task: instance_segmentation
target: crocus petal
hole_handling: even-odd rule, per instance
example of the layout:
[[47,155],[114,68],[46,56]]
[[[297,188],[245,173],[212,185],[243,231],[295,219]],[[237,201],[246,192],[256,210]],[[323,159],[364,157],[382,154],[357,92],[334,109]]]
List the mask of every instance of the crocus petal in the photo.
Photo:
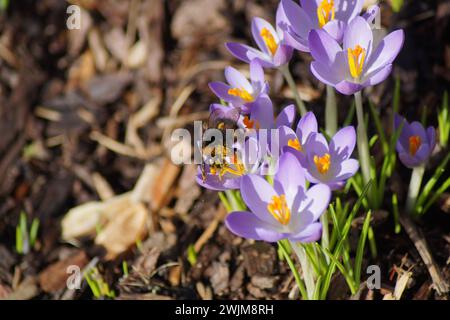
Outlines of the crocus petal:
[[235,234],[241,237],[256,240],[261,240],[269,242],[275,242],[280,240],[286,237],[281,233],[277,232],[271,225],[261,220],[255,215],[250,212],[241,211],[237,212],[233,212],[228,215],[225,220],[225,224],[230,231]]
[[409,153],[405,152],[401,152],[400,154],[399,152],[399,158],[402,163],[407,167],[412,169],[412,168],[416,167],[421,164],[420,163],[415,157],[411,157]]
[[297,136],[301,138],[302,142],[300,143],[305,144],[307,139],[311,133],[317,133],[318,131],[318,125],[317,120],[315,116],[312,112],[308,112],[299,120],[298,125],[296,131]]
[[282,0],[281,4],[284,10],[292,30],[299,38],[307,40],[309,31],[315,27],[315,23],[310,19],[310,17],[306,11],[292,0]]
[[317,79],[325,84],[332,86],[336,86],[342,79],[342,77],[339,77],[337,73],[330,69],[330,67],[321,63],[317,61],[313,61],[310,66],[310,69],[313,74]]
[[258,59],[262,67],[267,68],[272,68],[273,64],[269,57],[265,54],[247,45],[238,43],[225,43],[226,47],[231,54],[238,59],[249,64],[252,59]]
[[370,59],[367,63],[366,73],[370,73],[392,63],[399,53],[403,45],[404,41],[404,34],[403,30],[396,30],[387,35],[379,44],[376,49],[370,57]]
[[364,2],[364,0],[335,0],[336,15],[336,19],[344,21],[350,21],[360,14],[360,11],[361,13]]
[[371,5],[367,10],[362,16],[369,24],[373,23],[373,22],[380,12],[380,7],[377,5]]
[[318,24],[317,10],[318,6],[322,0],[300,0],[300,3],[301,7],[306,13],[311,20],[311,21],[316,27]]
[[224,72],[227,82],[234,88],[244,89],[250,93],[254,92],[253,91],[253,88],[250,83],[244,75],[236,69],[232,67],[227,67]]
[[279,135],[279,142],[280,140],[279,147],[282,149],[287,146],[288,146],[288,141],[297,139],[297,135],[296,134],[290,127],[286,126],[280,126],[278,127]]
[[341,163],[341,170],[337,177],[336,176],[336,180],[346,180],[353,176],[358,170],[359,168],[359,163],[357,160],[353,159],[347,159]]
[[197,183],[201,186],[207,189],[216,191],[235,190],[240,188],[241,180],[239,177],[231,179],[225,178],[220,179],[219,177],[215,175],[207,174],[204,182],[201,171],[199,168],[196,178]]
[[255,59],[250,62],[250,78],[253,86],[259,86],[261,89],[265,81],[264,75],[264,71],[259,61]]
[[302,204],[299,211],[308,211],[312,213],[314,221],[318,220],[327,208],[329,204],[331,197],[331,190],[327,185],[323,184],[316,184],[306,191],[306,200]]
[[366,81],[363,83],[363,87],[371,86],[376,85],[384,81],[390,74],[392,70],[392,64],[389,64],[376,71],[368,75],[365,75]]
[[263,19],[258,17],[254,17],[252,20],[251,29],[253,37],[260,50],[269,55],[271,55],[271,53],[266,45],[262,36],[261,37],[261,32],[264,28],[268,30],[272,35],[277,43],[279,43],[280,39],[279,39],[276,31],[270,23]]
[[307,152],[312,155],[312,152],[308,152],[313,150],[315,154],[321,154],[328,153],[329,149],[327,141],[325,137],[320,133],[311,133],[307,139],[305,145],[305,149],[309,151]]
[[339,130],[333,137],[330,143],[330,150],[332,150],[336,153],[340,155],[344,154],[345,155],[344,159],[347,159],[352,154],[356,144],[356,132],[353,126],[349,126]]
[[265,179],[260,176],[251,174],[253,175],[247,175],[242,177],[241,182],[241,191],[242,197],[244,201],[250,210],[260,219],[272,225],[277,226],[279,223],[270,213],[267,208],[268,204],[272,201],[272,197],[277,195],[274,189]]
[[295,107],[292,103],[291,105],[286,106],[279,114],[276,119],[275,123],[275,127],[286,126],[291,127],[295,119],[296,111]]
[[310,50],[312,57],[318,62],[325,66],[331,66],[335,61],[338,53],[342,51],[342,49],[335,39],[329,34],[325,31],[321,29],[317,29],[310,32],[308,37]]
[[364,87],[363,85],[356,83],[350,82],[346,80],[343,80],[335,85],[336,90],[345,95],[352,95],[356,92],[361,91]]
[[[305,183],[304,170],[296,156],[289,151],[283,154],[280,158],[279,163],[278,170],[275,175],[274,182],[274,187],[277,193],[286,195],[287,205],[291,208],[292,212],[297,210],[300,204],[300,199],[296,196],[300,193],[303,197],[303,191],[305,187]],[[294,204],[294,201],[297,197],[298,202]]]
[[339,43],[341,43],[343,38],[345,29],[346,27],[346,23],[342,21],[338,20],[332,20],[323,26],[323,29]]
[[214,93],[215,95],[221,99],[225,100],[225,101],[239,104],[242,100],[238,97],[230,95],[228,93],[230,86],[222,82],[212,82],[208,84],[210,88]]
[[295,234],[289,235],[289,240],[294,242],[298,242],[305,243],[314,242],[320,239],[322,232],[322,225],[320,222],[316,222],[309,225],[305,228],[299,232]]
[[349,49],[354,49],[358,45],[366,50],[366,59],[370,59],[372,47],[373,39],[373,34],[370,25],[363,18],[358,16],[351,21],[346,29],[344,36],[343,44],[343,48],[345,52]]
[[434,127],[429,127],[427,130],[428,141],[430,148],[430,152],[433,152],[435,148],[436,142],[436,131]]
[[[417,121],[415,121],[410,124],[411,135],[418,135],[420,138],[422,142],[424,142],[428,141],[428,138],[427,133],[425,129],[421,123]],[[409,137],[408,138],[409,140]]]
[[293,48],[287,45],[283,44],[281,44],[275,54],[273,58],[273,62],[275,67],[279,67],[288,63],[291,59],[293,55]]
[[272,102],[267,95],[262,95],[252,107],[251,114],[250,118],[256,121],[260,129],[272,129],[274,125],[274,121],[273,106]]
[[425,162],[430,156],[431,154],[430,146],[427,144],[422,144],[417,151],[414,157],[421,163]]

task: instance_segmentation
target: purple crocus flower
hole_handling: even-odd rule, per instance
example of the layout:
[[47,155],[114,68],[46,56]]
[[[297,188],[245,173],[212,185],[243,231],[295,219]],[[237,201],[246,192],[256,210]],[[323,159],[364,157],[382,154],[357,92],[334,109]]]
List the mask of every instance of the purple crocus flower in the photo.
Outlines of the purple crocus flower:
[[230,53],[238,59],[247,63],[257,58],[264,68],[277,68],[286,64],[290,61],[293,53],[293,48],[284,43],[284,32],[280,29],[275,30],[271,24],[264,19],[255,17],[253,19],[251,28],[253,37],[259,49],[258,50],[250,46],[238,43],[227,43],[226,46]]
[[303,154],[305,153],[304,146],[307,140],[311,133],[318,133],[318,127],[317,120],[315,116],[312,112],[307,112],[299,121],[295,132],[291,128],[287,126],[283,126],[279,127],[280,144],[280,148],[287,148],[288,150],[292,149],[302,153]]
[[306,155],[299,158],[305,170],[305,175],[308,181],[312,183],[323,183],[328,185],[332,190],[336,190],[342,187],[347,179],[353,176],[359,168],[359,164],[357,160],[350,158],[356,143],[356,133],[354,127],[348,126],[338,131],[333,137],[328,145],[327,141],[323,135],[319,133],[311,133],[304,147]]
[[436,135],[435,128],[430,126],[426,130],[421,123],[417,122],[408,123],[406,119],[398,115],[395,115],[395,130],[397,130],[403,122],[403,127],[396,145],[397,152],[402,163],[408,168],[412,168],[420,166],[426,162],[434,150],[436,143]]
[[278,170],[274,178],[274,185],[269,184],[263,177],[256,175],[249,175],[242,178],[241,183],[241,191],[242,197],[250,211],[231,212],[226,218],[225,224],[232,233],[245,238],[274,242],[284,239],[299,242],[312,242],[320,239],[322,226],[319,219],[328,206],[331,196],[331,191],[329,187],[323,184],[318,184],[306,191],[305,180],[302,167],[295,155],[287,151],[280,159]]
[[[280,28],[286,32],[286,42],[297,50],[309,52],[308,35],[311,30],[322,28],[339,43],[341,42],[343,37],[345,28],[355,17],[359,16],[363,7],[364,0],[300,0],[300,6],[295,2],[291,0],[281,0],[279,7],[280,15],[286,18],[280,18]],[[370,23],[372,22],[379,12],[379,7],[373,4],[362,17]]]
[[341,47],[335,39],[322,29],[316,30],[312,30],[309,35],[309,46],[313,57],[315,61],[311,63],[311,71],[319,80],[326,84],[334,87],[343,94],[350,95],[361,90],[365,87],[375,85],[385,80],[392,70],[392,64],[402,47],[404,40],[404,34],[403,30],[398,30],[388,34],[373,51],[373,34],[371,28],[364,18],[360,17],[356,17],[351,21],[344,34],[343,47]]
[[241,108],[241,112],[245,114],[249,113],[253,106],[258,100],[260,96],[264,95],[266,96],[269,92],[269,84],[264,78],[264,71],[257,59],[250,62],[250,81],[241,73],[233,67],[227,67],[225,70],[225,77],[228,83],[228,84],[221,82],[211,82],[209,85],[212,91],[221,99],[225,101]]

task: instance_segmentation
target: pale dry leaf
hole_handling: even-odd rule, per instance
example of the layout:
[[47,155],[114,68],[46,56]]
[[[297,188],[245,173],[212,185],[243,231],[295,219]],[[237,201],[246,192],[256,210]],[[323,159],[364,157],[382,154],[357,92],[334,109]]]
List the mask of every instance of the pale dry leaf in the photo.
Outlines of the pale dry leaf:
[[146,60],[147,60],[148,52],[146,44],[142,41],[138,41],[131,47],[128,53],[126,61],[126,64],[128,67],[133,69],[138,68],[145,64]]
[[130,248],[132,246],[138,241],[142,240],[146,234],[147,230],[147,224],[148,214],[147,210],[143,204],[139,203],[130,207],[114,217],[100,232],[94,241],[98,245],[102,245],[107,251],[106,259],[113,259]]

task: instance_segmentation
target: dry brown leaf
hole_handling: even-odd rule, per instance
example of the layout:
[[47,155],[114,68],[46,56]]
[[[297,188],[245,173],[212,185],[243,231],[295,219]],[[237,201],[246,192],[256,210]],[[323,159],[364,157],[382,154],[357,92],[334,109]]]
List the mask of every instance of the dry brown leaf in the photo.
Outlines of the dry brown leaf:
[[67,267],[74,265],[78,266],[81,270],[88,263],[88,259],[84,251],[78,251],[78,252],[64,260],[59,261],[49,266],[39,274],[39,283],[41,288],[46,292],[53,292],[62,289],[66,286],[66,281],[70,275],[67,271]]

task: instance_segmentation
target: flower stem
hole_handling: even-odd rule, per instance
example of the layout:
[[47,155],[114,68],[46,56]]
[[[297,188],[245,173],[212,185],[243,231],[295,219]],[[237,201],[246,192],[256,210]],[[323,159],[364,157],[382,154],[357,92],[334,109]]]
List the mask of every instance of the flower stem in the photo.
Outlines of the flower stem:
[[[369,145],[365,123],[364,118],[361,90],[355,93],[355,101],[357,117],[358,122],[357,133],[357,143],[360,163],[363,177],[364,185],[367,185],[371,179],[370,172],[370,160]],[[374,193],[368,192],[370,198],[370,194],[376,194]]]
[[422,166],[416,167],[414,168],[412,172],[409,188],[407,198],[406,208],[407,212],[413,214],[415,210],[415,207],[420,189],[425,169],[425,165],[420,165]]
[[312,267],[309,261],[305,250],[301,244],[289,241],[292,248],[295,253],[296,254],[301,266],[306,286],[306,290],[308,295],[308,300],[313,300],[316,287]]
[[301,98],[294,80],[290,72],[288,64],[285,64],[279,68],[290,88],[295,98],[297,105],[302,116],[304,116],[307,112],[306,108],[302,99]]
[[288,251],[287,250],[282,241],[279,241],[278,243],[285,258],[293,274],[295,279],[301,295],[304,300],[308,300],[308,295],[303,282],[296,268],[294,263],[291,258]]
[[228,201],[232,210],[235,211],[240,211],[245,209],[242,204],[240,200],[241,199],[238,199],[236,195],[233,191],[234,190],[226,190],[225,193],[228,199]]
[[327,85],[326,109],[325,110],[325,119],[326,133],[331,137],[336,133],[338,126],[338,121],[337,108],[336,97],[335,92],[333,87],[329,85]]

